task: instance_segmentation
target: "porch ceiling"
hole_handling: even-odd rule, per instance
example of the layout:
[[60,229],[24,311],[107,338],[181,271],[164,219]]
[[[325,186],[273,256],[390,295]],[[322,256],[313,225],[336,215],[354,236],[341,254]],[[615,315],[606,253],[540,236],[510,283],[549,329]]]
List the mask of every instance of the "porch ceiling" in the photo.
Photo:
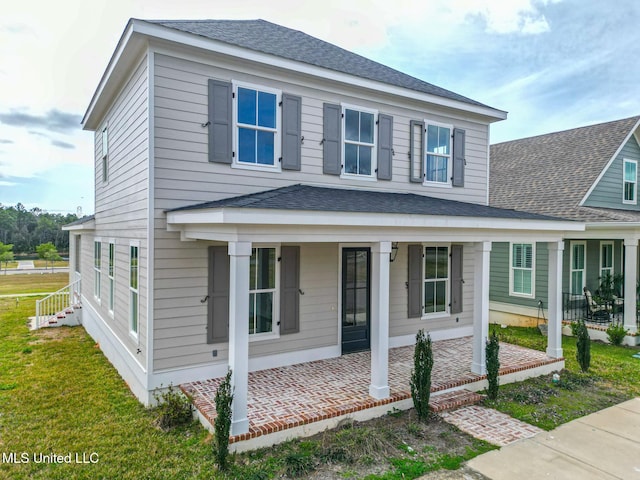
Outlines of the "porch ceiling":
[[[409,381],[413,363],[413,346],[389,349],[389,375],[390,399],[376,400],[368,395],[370,379],[370,352],[361,352],[330,359],[249,373],[248,407],[249,433],[231,440],[239,441],[387,404],[411,398]],[[469,369],[472,355],[472,337],[454,339],[433,342],[434,364],[432,375],[432,392],[441,392],[477,382],[486,378],[472,373]],[[501,376],[562,361],[562,359],[551,359],[542,352],[508,344],[500,343]],[[215,392],[222,378],[180,385],[182,389],[190,395],[201,414],[212,424],[216,414],[214,400]]]

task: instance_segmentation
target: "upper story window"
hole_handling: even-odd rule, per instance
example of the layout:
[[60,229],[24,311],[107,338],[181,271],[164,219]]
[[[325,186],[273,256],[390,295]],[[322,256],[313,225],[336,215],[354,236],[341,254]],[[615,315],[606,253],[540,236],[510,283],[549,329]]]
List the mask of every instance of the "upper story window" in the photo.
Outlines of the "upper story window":
[[279,91],[258,87],[236,85],[235,92],[235,103],[236,123],[235,127],[236,155],[236,165],[257,168],[280,168],[279,162],[280,156],[280,131],[279,104],[282,96]]
[[102,131],[102,138],[101,147],[102,153],[101,157],[102,167],[102,178],[103,182],[108,182],[108,129],[106,126]]
[[637,161],[633,160],[624,159],[623,168],[623,203],[630,204],[637,204]]
[[343,174],[350,175],[373,178],[376,171],[376,135],[375,120],[376,112],[359,109],[346,106],[343,109],[344,139],[343,162]]
[[531,243],[512,243],[510,254],[510,294],[516,296],[535,297],[535,245]]
[[426,128],[426,142],[424,172],[424,181],[429,183],[450,184],[451,156],[451,126],[427,123]]

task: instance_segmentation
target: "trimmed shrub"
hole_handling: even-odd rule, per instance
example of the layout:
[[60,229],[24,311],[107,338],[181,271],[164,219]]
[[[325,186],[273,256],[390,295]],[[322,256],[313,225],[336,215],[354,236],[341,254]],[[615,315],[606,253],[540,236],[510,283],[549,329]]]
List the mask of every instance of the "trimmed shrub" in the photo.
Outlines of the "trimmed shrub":
[[606,331],[607,337],[610,343],[617,346],[621,345],[627,333],[627,331],[622,324],[616,323],[617,324],[612,324],[608,327]]
[[590,366],[590,339],[587,328],[584,322],[579,320],[577,330],[577,341],[576,345],[577,347],[576,358],[579,364],[582,371],[587,372]]
[[215,439],[214,446],[214,450],[216,462],[220,470],[226,470],[228,466],[229,446],[229,438],[232,419],[232,407],[233,396],[231,384],[231,378],[232,372],[229,370],[224,380],[217,388],[214,401],[216,409],[216,417],[214,421],[214,435]]
[[433,360],[432,343],[429,334],[425,335],[423,329],[420,329],[416,337],[416,344],[414,352],[414,368],[412,371],[410,385],[412,398],[419,420],[427,420],[429,413],[429,404],[431,384],[431,374],[433,366]]
[[485,349],[486,357],[486,365],[488,385],[487,391],[487,395],[490,400],[496,400],[498,395],[499,387],[499,371],[500,367],[499,354],[499,339],[495,331],[492,331],[487,340]]

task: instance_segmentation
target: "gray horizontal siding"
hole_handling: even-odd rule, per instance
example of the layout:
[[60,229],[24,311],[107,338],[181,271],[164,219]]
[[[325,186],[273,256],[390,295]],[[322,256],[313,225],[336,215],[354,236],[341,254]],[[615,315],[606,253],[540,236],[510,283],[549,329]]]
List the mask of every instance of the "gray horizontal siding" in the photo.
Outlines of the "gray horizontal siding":
[[627,210],[640,210],[640,201],[636,205],[626,204],[623,203],[623,167],[624,159],[637,160],[640,169],[640,147],[635,137],[633,135],[620,151],[588,198],[584,204],[587,206],[622,209]]

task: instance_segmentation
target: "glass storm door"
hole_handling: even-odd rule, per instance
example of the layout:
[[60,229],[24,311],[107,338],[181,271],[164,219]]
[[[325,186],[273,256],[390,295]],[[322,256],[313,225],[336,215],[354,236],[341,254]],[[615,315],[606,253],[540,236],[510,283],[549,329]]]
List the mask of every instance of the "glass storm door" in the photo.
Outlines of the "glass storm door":
[[342,253],[342,354],[370,349],[370,248],[343,248]]

